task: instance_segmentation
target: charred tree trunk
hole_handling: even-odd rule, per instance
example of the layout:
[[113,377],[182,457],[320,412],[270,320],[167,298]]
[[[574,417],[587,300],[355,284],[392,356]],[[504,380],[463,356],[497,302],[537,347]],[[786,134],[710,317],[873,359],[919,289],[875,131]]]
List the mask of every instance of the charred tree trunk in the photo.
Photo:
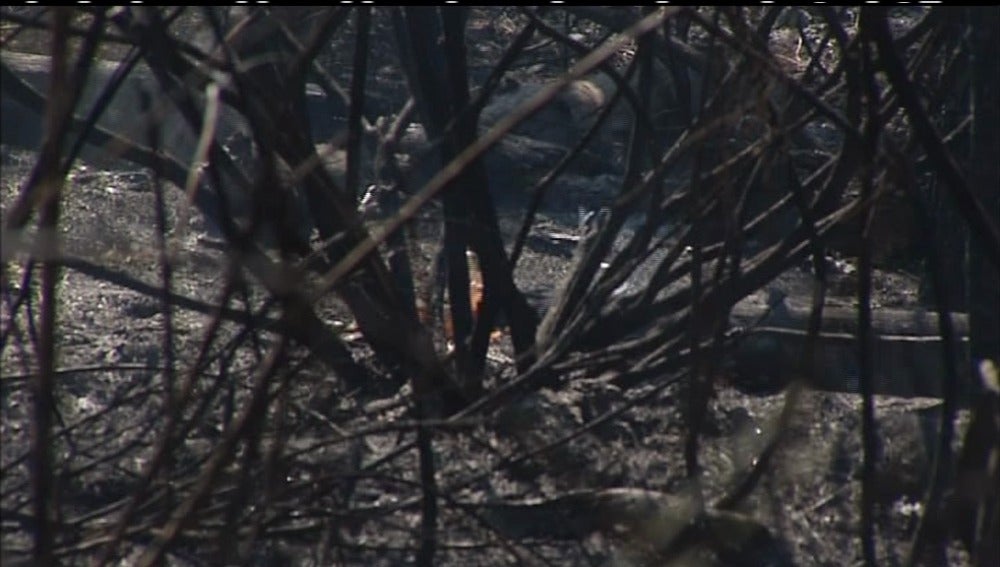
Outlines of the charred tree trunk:
[[[467,165],[444,192],[445,232],[445,254],[448,267],[448,287],[459,371],[466,376],[468,391],[474,394],[481,390],[481,376],[490,327],[497,313],[502,310],[508,315],[515,352],[522,361],[533,347],[537,316],[514,284],[510,265],[500,237],[495,208],[489,192],[486,171],[480,159]],[[475,139],[477,116],[465,111],[470,99],[464,49],[465,10],[454,9],[411,8],[395,13],[401,58],[429,136],[438,146],[438,153],[442,166],[450,162]],[[469,277],[465,253],[470,247],[479,256],[485,285],[484,304],[474,327],[469,305]]]

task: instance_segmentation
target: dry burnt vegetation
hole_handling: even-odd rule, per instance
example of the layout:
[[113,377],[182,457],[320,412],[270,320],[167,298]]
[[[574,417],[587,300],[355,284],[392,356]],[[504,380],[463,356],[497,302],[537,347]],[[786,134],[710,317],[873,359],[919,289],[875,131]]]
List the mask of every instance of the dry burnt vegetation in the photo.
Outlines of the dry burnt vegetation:
[[1000,10],[988,8],[324,8],[4,8],[1,13],[3,255],[0,354],[2,563],[9,564],[667,564],[690,565],[996,564],[998,444],[998,261],[1000,257],[1000,130],[996,55]]

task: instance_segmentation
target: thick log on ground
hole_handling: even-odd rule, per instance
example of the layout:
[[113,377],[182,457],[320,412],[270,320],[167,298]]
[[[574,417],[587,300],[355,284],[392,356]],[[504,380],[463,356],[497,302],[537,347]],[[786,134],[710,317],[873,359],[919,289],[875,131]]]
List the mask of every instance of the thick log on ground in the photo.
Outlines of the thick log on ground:
[[[825,390],[856,393],[860,391],[859,345],[856,339],[857,313],[853,308],[825,307],[822,327],[817,345],[815,369],[802,375],[798,368],[806,345],[809,310],[783,304],[768,314],[766,307],[740,304],[732,311],[731,323],[750,331],[737,347],[734,357],[734,365],[738,380],[749,388],[771,389],[781,387],[793,379],[801,378],[814,387]],[[947,375],[943,343],[939,334],[937,313],[922,310],[878,309],[873,311],[872,323],[875,387],[876,394],[910,397],[942,397],[944,381]],[[963,313],[953,313],[951,317],[956,336],[961,393],[968,394],[968,316]]]
[[[139,113],[139,90],[155,95],[162,92],[149,68],[140,63],[131,72],[110,102],[97,124],[107,130],[141,146],[146,146],[150,121]],[[28,103],[16,93],[14,81],[4,80],[0,93],[0,109],[3,119],[0,123],[0,142],[36,151],[40,146],[43,127],[44,109]],[[173,104],[165,100],[160,112],[155,115],[161,132],[163,151],[184,163],[190,163],[197,143],[197,135]],[[347,113],[337,113],[338,108],[315,85],[308,85],[306,91],[309,122],[313,137],[318,140],[328,140],[344,127],[343,118]],[[6,51],[1,51],[0,58],[3,66],[43,97],[48,94],[49,56]],[[84,118],[113,77],[120,63],[95,59],[76,111],[77,117]],[[235,135],[248,133],[246,122],[239,113],[223,104],[215,137],[226,144]],[[115,149],[87,147],[84,152],[84,158],[104,164],[116,156]]]
[[652,564],[668,564],[697,550],[706,551],[723,560],[739,558],[751,564],[789,564],[783,544],[764,526],[748,517],[732,513],[704,510],[694,496],[678,496],[650,490],[627,488],[576,491],[549,499],[526,502],[502,502],[467,505],[479,514],[499,533],[511,539],[532,539],[581,540],[596,532],[625,541],[634,553]]

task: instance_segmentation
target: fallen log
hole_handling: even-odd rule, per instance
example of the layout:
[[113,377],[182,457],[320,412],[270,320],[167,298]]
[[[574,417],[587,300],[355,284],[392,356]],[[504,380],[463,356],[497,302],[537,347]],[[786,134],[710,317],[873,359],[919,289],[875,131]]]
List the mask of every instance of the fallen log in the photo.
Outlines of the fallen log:
[[[857,316],[853,309],[833,306],[824,309],[822,327],[818,338],[815,368],[803,374],[799,368],[801,355],[806,345],[809,310],[784,304],[768,315],[766,307],[738,303],[732,312],[731,325],[747,332],[735,349],[732,363],[737,385],[747,389],[767,391],[781,388],[793,379],[803,379],[812,387],[830,391],[860,393],[860,364],[858,359]],[[872,323],[875,387],[875,394],[908,397],[943,397],[943,381],[946,375],[943,343],[938,331],[937,313],[919,309],[878,309],[873,311]],[[950,317],[959,341],[960,369],[966,368],[969,356],[968,315],[954,312]],[[960,394],[966,395],[971,391],[967,375],[961,374]]]
[[742,514],[705,510],[696,495],[673,495],[651,490],[631,488],[574,491],[551,498],[519,502],[499,502],[468,504],[462,506],[479,515],[500,534],[511,539],[540,539],[582,541],[594,532],[627,543],[628,550],[650,564],[671,564],[697,550],[711,553],[724,562],[737,558],[749,564],[790,564],[785,546],[762,524]]

